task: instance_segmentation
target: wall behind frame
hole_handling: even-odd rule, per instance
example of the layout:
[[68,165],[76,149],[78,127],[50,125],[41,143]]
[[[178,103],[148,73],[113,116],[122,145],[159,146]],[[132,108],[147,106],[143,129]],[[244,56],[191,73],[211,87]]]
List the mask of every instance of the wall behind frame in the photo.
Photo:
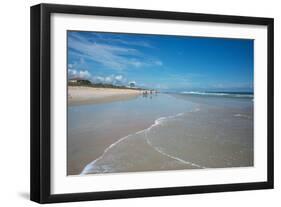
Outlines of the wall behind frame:
[[[109,0],[105,1],[101,0],[59,0],[32,0],[28,1],[14,0],[2,2],[1,21],[1,36],[0,40],[1,50],[1,75],[0,88],[1,92],[0,111],[0,121],[1,125],[0,135],[1,139],[0,160],[1,165],[0,176],[0,193],[1,195],[0,206],[24,206],[29,207],[39,205],[29,200],[29,107],[29,40],[29,6],[41,3],[77,4],[93,6],[122,7],[141,9],[170,10],[175,11],[205,13],[211,13],[235,15],[270,17],[275,18],[275,57],[281,56],[281,41],[279,37],[281,36],[281,16],[280,9],[281,3],[277,0],[258,1],[232,0],[228,1],[218,0],[207,1],[199,0],[178,0],[168,1],[134,0],[136,1],[124,0],[120,1],[114,0]],[[269,190],[247,191],[241,192],[219,193],[163,197],[129,199],[121,200],[55,204],[52,206],[120,206],[124,207],[135,206],[184,206],[188,205],[193,206],[227,206],[231,207],[242,206],[263,206],[269,204],[269,202],[273,204],[281,202],[280,193],[281,195],[281,180],[278,176],[281,172],[281,166],[280,162],[281,152],[279,148],[281,142],[279,138],[281,135],[281,128],[277,126],[281,124],[281,113],[280,109],[281,103],[281,72],[277,69],[281,67],[281,59],[275,58],[275,176],[275,190]]]

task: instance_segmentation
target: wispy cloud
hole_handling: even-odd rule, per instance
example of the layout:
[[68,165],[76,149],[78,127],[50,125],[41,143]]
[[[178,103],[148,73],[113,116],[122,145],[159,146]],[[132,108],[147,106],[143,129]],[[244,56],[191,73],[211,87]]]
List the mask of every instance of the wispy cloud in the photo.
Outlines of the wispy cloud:
[[121,44],[131,46],[135,46],[149,48],[155,48],[149,42],[140,40],[137,41],[133,40],[130,39],[130,40],[127,39],[126,41],[124,38],[124,34],[121,38],[119,34],[115,34],[115,38],[108,37],[107,35],[104,35],[108,33],[101,34],[97,33],[93,33],[94,38],[95,37],[94,41],[96,41],[98,39],[100,41],[112,44],[113,43]]
[[[149,66],[162,66],[163,62],[155,58],[147,57],[143,54],[137,49],[132,47],[133,46],[140,45],[149,47],[150,45],[142,41],[140,42],[132,42],[119,39],[114,39],[116,40],[111,39],[111,45],[109,39],[108,42],[102,41],[104,42],[99,42],[98,39],[95,41],[93,39],[89,39],[78,33],[73,32],[69,34],[68,41],[68,47],[73,50],[75,54],[80,57],[90,59],[107,67],[114,70],[121,70],[129,68],[137,68]],[[112,42],[118,42],[118,45],[112,44]]]

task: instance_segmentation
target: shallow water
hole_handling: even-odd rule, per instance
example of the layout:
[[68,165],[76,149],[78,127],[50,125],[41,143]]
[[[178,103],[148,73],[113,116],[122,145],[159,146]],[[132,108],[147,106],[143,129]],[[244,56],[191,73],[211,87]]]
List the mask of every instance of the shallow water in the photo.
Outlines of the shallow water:
[[[162,170],[194,169],[203,168],[238,167],[253,166],[253,102],[251,98],[210,97],[204,97],[187,94],[178,95],[164,94],[158,94],[145,97],[141,96],[133,100],[103,104],[69,107],[68,116],[68,174],[80,174],[128,172]],[[72,170],[77,161],[84,164],[76,170]],[[110,140],[107,144],[106,140]]]

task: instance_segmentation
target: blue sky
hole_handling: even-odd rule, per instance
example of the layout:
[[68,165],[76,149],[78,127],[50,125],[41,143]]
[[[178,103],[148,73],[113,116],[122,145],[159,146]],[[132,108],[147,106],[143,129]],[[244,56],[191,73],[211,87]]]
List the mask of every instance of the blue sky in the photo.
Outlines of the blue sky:
[[206,91],[210,90],[219,91],[252,91],[253,85],[253,40],[213,38],[205,38],[161,35],[152,35],[130,34],[91,32],[82,32],[68,31],[68,78],[78,77],[88,79],[96,83],[110,83],[118,85],[126,85],[131,82],[135,82],[137,86],[145,88],[152,88],[165,91]]

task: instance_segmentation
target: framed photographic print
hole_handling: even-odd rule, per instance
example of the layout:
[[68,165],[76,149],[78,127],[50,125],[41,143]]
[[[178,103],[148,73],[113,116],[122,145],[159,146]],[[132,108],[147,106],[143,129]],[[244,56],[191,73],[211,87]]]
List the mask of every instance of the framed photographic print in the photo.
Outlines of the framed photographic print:
[[266,18],[187,13],[63,5],[41,4],[31,7],[31,200],[42,203],[94,200],[169,195],[264,189],[273,188],[273,19]]

